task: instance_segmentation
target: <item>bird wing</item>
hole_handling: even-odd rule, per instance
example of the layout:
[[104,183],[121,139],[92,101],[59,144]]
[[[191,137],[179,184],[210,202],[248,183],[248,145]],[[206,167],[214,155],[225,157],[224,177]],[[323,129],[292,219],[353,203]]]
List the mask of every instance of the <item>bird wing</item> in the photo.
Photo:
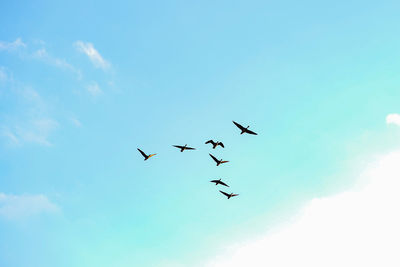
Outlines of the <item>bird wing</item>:
[[220,141],[219,145],[224,148],[224,144],[221,142]]
[[210,143],[214,144],[213,140],[209,140],[204,143],[206,144]]
[[208,154],[213,158],[214,161],[218,163],[219,162],[212,154]]
[[140,153],[146,158],[147,156],[143,151],[138,148],[137,148]]
[[221,193],[228,197],[230,196],[230,195],[220,190],[219,190]]
[[234,121],[233,122],[239,129],[243,130],[247,129],[245,128],[241,125],[237,123]]
[[219,183],[225,186],[229,187],[227,184],[221,181],[219,181]]
[[245,132],[249,134],[256,135],[258,134],[250,130],[246,129]]
[[194,150],[196,149],[191,147],[187,147],[185,149],[190,150]]
[[147,157],[149,158],[156,155],[157,154],[151,154]]
[[240,194],[232,194],[232,198],[234,196],[238,196]]
[[185,147],[177,145],[172,145],[175,147],[181,149]]
[[228,161],[221,161],[221,163],[226,163],[230,161]]
[[209,182],[218,183],[221,181],[217,180],[212,180]]

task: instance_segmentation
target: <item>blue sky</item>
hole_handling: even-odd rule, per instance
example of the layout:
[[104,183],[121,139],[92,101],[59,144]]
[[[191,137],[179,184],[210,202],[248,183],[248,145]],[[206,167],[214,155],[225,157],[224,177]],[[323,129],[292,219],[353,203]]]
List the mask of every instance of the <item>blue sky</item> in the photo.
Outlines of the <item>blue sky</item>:
[[[317,1],[204,1],[197,3],[178,1],[86,2],[16,1],[0,3],[0,251],[0,266],[211,266],[219,254],[234,258],[227,250],[232,245],[266,235],[271,229],[291,223],[308,202],[347,192],[376,157],[399,148],[400,98],[398,71],[400,67],[399,3],[395,1],[339,1],[328,3]],[[228,201],[209,180],[222,177],[231,187],[227,190],[241,195]],[[232,120],[250,126],[259,136],[240,135]],[[225,147],[214,151],[203,142],[210,139],[224,141]],[[209,156],[210,152],[231,162],[217,168]],[[198,150],[181,153],[173,148],[175,144],[195,146]],[[144,162],[136,147],[158,155]],[[219,267],[226,263],[216,261]]]

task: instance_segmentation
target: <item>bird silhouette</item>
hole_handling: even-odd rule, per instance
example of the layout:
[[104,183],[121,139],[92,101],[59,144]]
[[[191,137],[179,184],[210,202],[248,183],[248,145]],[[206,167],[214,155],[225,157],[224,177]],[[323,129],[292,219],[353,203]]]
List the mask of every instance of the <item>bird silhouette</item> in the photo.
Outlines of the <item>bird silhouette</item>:
[[152,154],[146,155],[143,151],[138,148],[137,148],[139,152],[143,155],[145,161],[151,157],[155,155],[157,154]]
[[216,183],[214,184],[216,185],[220,184],[225,186],[228,187],[230,186],[225,183],[221,181],[221,179],[217,180],[211,180],[210,182]]
[[216,142],[215,142],[212,140],[207,140],[209,141],[205,142],[205,144],[211,143],[213,147],[214,150],[218,145],[219,145],[224,148],[224,144],[223,143],[218,141]]
[[232,197],[237,196],[240,194],[235,194],[231,193],[229,194],[220,190],[219,189],[220,192],[226,196],[227,196],[228,200],[229,199]]
[[211,154],[209,154],[212,158],[217,164],[216,166],[219,166],[220,164],[229,162],[230,161],[225,161],[221,160],[223,159],[219,160]]
[[240,124],[235,122],[234,120],[233,122],[241,131],[240,135],[241,134],[246,133],[254,135],[256,135],[258,134],[250,130],[248,130],[249,126],[246,127],[246,128],[241,125]]
[[180,149],[180,152],[183,152],[185,150],[195,150],[195,148],[189,147],[188,147],[186,143],[185,146],[173,145],[175,147]]

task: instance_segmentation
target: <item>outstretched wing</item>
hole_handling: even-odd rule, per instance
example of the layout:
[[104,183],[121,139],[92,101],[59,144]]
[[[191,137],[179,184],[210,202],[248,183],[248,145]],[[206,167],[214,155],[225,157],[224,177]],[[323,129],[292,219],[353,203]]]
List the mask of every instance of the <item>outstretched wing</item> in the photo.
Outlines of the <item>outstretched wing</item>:
[[234,121],[233,122],[239,129],[243,130],[247,129],[245,128],[241,125],[237,123]]
[[216,159],[218,158],[216,158],[211,154],[209,154],[217,164],[219,161]]
[[246,129],[245,132],[249,134],[256,135],[258,134],[250,130]]
[[220,184],[225,186],[228,187],[229,187],[227,184],[221,181],[219,181]]
[[221,193],[228,197],[230,196],[230,195],[220,190],[219,190]]
[[214,144],[213,140],[209,140],[204,143],[206,144],[210,143]]
[[220,183],[220,181],[218,180],[211,180],[210,182],[216,183]]
[[184,148],[187,150],[195,150],[195,148],[189,147]]
[[151,154],[147,157],[149,158],[156,155],[157,154]]
[[138,148],[137,148],[139,152],[143,155],[143,157],[147,158],[147,156],[143,151]]
[[221,161],[221,163],[226,163],[230,161],[228,161]]
[[172,145],[175,147],[181,149],[185,147],[177,145]]
[[220,141],[219,145],[224,148],[224,144],[221,142]]
[[231,196],[233,197],[234,196],[238,196],[240,194],[232,194]]

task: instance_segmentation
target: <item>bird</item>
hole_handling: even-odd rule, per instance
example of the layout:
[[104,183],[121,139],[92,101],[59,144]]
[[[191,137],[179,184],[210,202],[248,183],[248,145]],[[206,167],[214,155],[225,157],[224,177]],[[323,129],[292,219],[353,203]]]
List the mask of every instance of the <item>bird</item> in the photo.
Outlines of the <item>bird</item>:
[[231,193],[229,194],[220,190],[219,189],[220,192],[226,196],[227,196],[228,200],[229,199],[232,197],[237,196],[240,194],[235,194]]
[[216,142],[215,142],[212,140],[207,140],[209,141],[205,142],[205,144],[211,143],[213,147],[214,150],[218,145],[219,145],[224,148],[224,144],[223,143],[218,141]]
[[234,120],[233,122],[241,131],[240,135],[241,134],[246,133],[254,135],[256,135],[258,134],[250,130],[248,130],[249,126],[246,127],[246,128],[241,125],[240,124],[235,122]]
[[143,151],[138,148],[137,148],[139,152],[143,155],[144,159],[144,161],[145,161],[151,157],[157,154],[152,154],[146,155]]
[[223,159],[219,160],[216,158],[211,154],[209,154],[217,164],[218,167],[220,164],[229,162],[230,161],[225,161],[221,160]]
[[195,148],[189,147],[188,147],[186,143],[185,146],[173,145],[175,147],[180,149],[180,152],[183,152],[185,150],[195,150]]
[[228,187],[230,186],[225,183],[221,181],[221,179],[217,180],[211,180],[210,182],[216,183],[214,184],[216,185],[220,184],[225,186]]

